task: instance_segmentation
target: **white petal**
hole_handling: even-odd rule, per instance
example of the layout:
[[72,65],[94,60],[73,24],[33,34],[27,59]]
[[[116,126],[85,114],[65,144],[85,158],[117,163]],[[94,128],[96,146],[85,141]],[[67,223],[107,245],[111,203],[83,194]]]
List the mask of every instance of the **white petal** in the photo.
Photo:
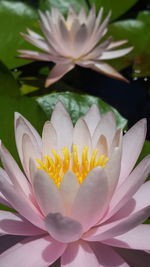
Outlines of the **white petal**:
[[29,165],[30,159],[34,160],[36,162],[37,157],[39,160],[41,157],[41,155],[40,150],[39,152],[37,145],[36,147],[34,143],[32,143],[30,136],[29,136],[26,134],[25,133],[22,137],[22,144],[23,160],[23,165],[25,169],[29,179],[30,181],[29,169]]
[[57,136],[56,131],[53,126],[51,122],[49,121],[47,121],[44,125],[42,135],[42,141],[43,151],[43,155],[47,155],[51,156],[52,155],[51,153],[52,149],[58,150],[57,149]]
[[42,216],[38,209],[35,207],[30,199],[26,197],[24,193],[20,191],[17,191],[15,187],[13,187],[10,183],[9,184],[5,178],[4,171],[2,172],[0,168],[0,190],[2,193],[11,204],[14,209],[16,210],[24,217],[32,223],[42,229],[46,228],[45,227],[44,225]]
[[27,236],[31,235],[31,236],[35,235],[39,235],[45,232],[36,227],[24,218],[18,214],[16,213],[5,211],[0,211],[0,233],[6,234],[17,235],[27,235]]
[[0,259],[1,267],[6,267],[10,266],[10,262],[12,267],[46,267],[50,265],[58,259],[63,253],[66,247],[66,245],[56,241],[49,236],[41,236],[43,237],[33,238],[26,238],[14,246],[10,248],[0,255]]
[[37,150],[38,148],[39,154],[42,150],[41,138],[37,132],[29,122],[22,116],[18,113],[15,113],[15,135],[16,143],[18,151],[20,158],[20,159],[23,165],[23,158],[22,143],[22,139],[24,134],[27,134],[30,138],[33,145]]
[[83,53],[85,49],[84,45],[85,45],[87,40],[88,34],[87,26],[84,24],[82,24],[80,28],[77,32],[74,39],[74,46],[73,55],[71,56],[78,58],[76,57],[80,57]]
[[63,215],[59,213],[50,213],[50,215],[49,213],[45,219],[46,227],[46,228],[49,233],[54,239],[63,243],[68,243],[73,242],[79,239],[80,239],[81,235],[82,235],[83,231],[82,227],[80,223],[76,221],[71,218],[65,216],[61,216]]
[[123,137],[123,151],[122,158],[121,171],[120,175],[119,184],[123,183],[123,182],[128,175],[129,175],[133,168],[139,156],[143,146],[145,140],[146,134],[146,120],[144,119],[142,119],[133,126]]
[[105,243],[111,246],[126,248],[136,249],[143,250],[149,250],[150,246],[150,226],[145,224],[143,224],[138,226],[124,234],[111,239],[106,240]]
[[49,53],[50,52],[51,52],[48,44],[46,40],[43,40],[43,38],[39,39],[36,39],[29,35],[21,33],[21,36],[27,41],[39,48]]
[[18,189],[18,190],[21,189],[28,197],[30,193],[30,186],[28,182],[26,177],[24,175],[15,161],[11,155],[3,145],[1,143],[0,148],[0,154],[2,163],[12,182]]
[[85,117],[83,117],[90,131],[91,135],[92,136],[95,129],[97,125],[100,120],[101,116],[100,117],[100,112],[97,106],[98,105],[93,104],[88,111],[84,116]]
[[79,190],[74,201],[72,209],[72,216],[77,220],[83,225],[85,231],[98,222],[104,213],[108,204],[107,200],[108,198],[108,191],[107,178],[105,173],[104,170],[99,167],[98,167],[94,169],[87,175],[87,176],[81,185]]
[[109,45],[108,50],[113,49],[124,44],[128,42],[128,40],[123,40],[119,41],[113,42]]
[[110,209],[109,216],[110,216],[116,213],[119,209],[125,205],[128,201],[137,191],[143,183],[147,177],[150,172],[150,156],[147,156],[145,159],[140,162],[140,163],[133,171],[128,177],[124,183],[118,188],[115,193],[110,204]]
[[118,50],[112,51],[107,51],[103,52],[101,56],[99,58],[100,60],[104,60],[118,58],[123,56],[127,54],[134,49],[132,48],[134,47],[131,47],[122,49]]
[[98,267],[100,266],[96,256],[88,243],[83,241],[79,241],[81,242],[75,242],[71,244],[69,244],[67,248],[61,258],[61,267],[77,267],[81,266],[90,267]]
[[93,144],[94,149],[95,148],[98,142],[101,135],[104,135],[106,138],[108,146],[109,149],[110,145],[111,144],[115,134],[116,130],[116,124],[114,116],[112,112],[107,112],[109,113],[104,114],[101,119],[94,132],[92,140]]
[[51,85],[63,77],[63,76],[74,68],[74,64],[69,63],[67,64],[56,64],[50,72],[46,80],[45,87],[47,87]]
[[95,62],[94,64],[90,63],[92,64],[88,64],[88,65],[84,67],[90,68],[96,71],[104,74],[112,78],[113,78],[121,80],[128,82],[128,80],[124,77],[111,66],[105,63],[99,63]]
[[110,199],[117,185],[119,179],[121,164],[121,152],[122,152],[120,148],[115,148],[107,164],[106,163],[105,171],[108,178],[107,181],[108,179],[109,194]]
[[78,191],[80,186],[78,181],[77,180],[77,176],[76,178],[75,174],[70,171],[68,171],[64,176],[60,186],[60,193],[62,197],[66,212],[67,215],[69,215],[71,210],[72,205]]
[[102,154],[103,155],[107,156],[108,154],[108,146],[106,138],[104,135],[101,135],[96,145],[96,149],[98,150],[98,154],[97,154],[99,158]]
[[91,151],[91,136],[88,128],[86,123],[85,122],[81,117],[76,123],[74,128],[73,137],[73,144],[77,145],[77,147],[79,154],[79,160],[81,160],[82,151],[85,146],[88,146],[89,150],[89,154]]
[[53,213],[58,212],[63,213],[64,209],[60,194],[60,193],[52,179],[50,178],[46,172],[42,170],[38,170],[35,175],[33,183],[35,194],[40,207],[45,215],[46,215],[51,212]]
[[55,107],[52,114],[51,118],[51,122],[56,131],[57,136],[58,148],[59,151],[65,147],[68,147],[70,150],[72,143],[72,137],[73,127],[72,122],[70,116],[66,110],[63,104],[64,103],[58,102]]
[[97,227],[97,229],[95,228],[94,230],[94,228],[86,235],[91,235],[86,237],[83,239],[90,241],[101,241],[109,239],[113,237],[119,236],[133,229],[142,223],[149,217],[150,211],[150,206],[133,213],[130,215],[129,216],[122,219],[112,220],[111,222],[111,220],[104,224]]

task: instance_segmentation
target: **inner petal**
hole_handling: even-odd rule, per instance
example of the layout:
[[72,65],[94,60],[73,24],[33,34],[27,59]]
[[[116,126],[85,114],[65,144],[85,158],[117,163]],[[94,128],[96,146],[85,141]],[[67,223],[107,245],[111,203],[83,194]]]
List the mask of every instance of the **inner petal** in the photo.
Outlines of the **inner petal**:
[[64,147],[61,152],[61,154],[56,151],[55,149],[52,149],[53,158],[47,155],[44,155],[44,159],[43,160],[37,159],[38,164],[39,164],[37,168],[45,171],[55,183],[58,188],[60,187],[60,184],[63,178],[65,173],[70,170],[71,171],[75,174],[80,185],[83,182],[89,172],[96,167],[100,166],[100,167],[104,168],[105,167],[107,162],[108,162],[108,157],[104,154],[100,154],[102,155],[98,156],[99,153],[98,149],[94,149],[90,157],[89,156],[89,150],[88,146],[85,146],[82,151],[82,156],[80,160],[79,161],[79,156],[78,149],[76,144],[74,144],[72,148],[72,151],[69,151],[68,147]]

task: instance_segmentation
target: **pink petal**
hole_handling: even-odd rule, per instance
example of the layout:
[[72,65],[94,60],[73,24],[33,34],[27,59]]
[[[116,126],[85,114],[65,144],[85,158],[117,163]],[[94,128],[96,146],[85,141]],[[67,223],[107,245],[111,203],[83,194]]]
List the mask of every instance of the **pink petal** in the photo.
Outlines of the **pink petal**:
[[77,180],[77,176],[76,178],[75,174],[70,171],[68,171],[64,176],[60,186],[60,192],[65,208],[65,213],[68,215],[70,215],[70,213],[72,206],[74,200],[78,191],[80,186],[78,181]]
[[61,267],[76,267],[81,266],[92,267],[98,267],[100,266],[98,261],[93,251],[88,243],[83,241],[81,241],[79,242],[73,243],[68,245],[68,246],[61,258]]
[[84,116],[84,119],[90,131],[91,135],[92,136],[95,129],[97,125],[100,120],[101,116],[100,117],[100,112],[97,106],[98,105],[93,104],[88,111]]
[[104,135],[101,135],[99,138],[99,139],[96,145],[96,149],[98,150],[97,157],[101,157],[99,156],[103,155],[107,156],[108,154],[108,146],[106,138]]
[[28,197],[30,193],[30,186],[28,182],[26,177],[24,175],[15,161],[11,155],[5,147],[1,144],[0,147],[0,155],[2,163],[12,182],[18,189],[18,190],[22,190]]
[[60,79],[66,74],[74,68],[74,64],[69,63],[67,64],[56,64],[50,72],[46,80],[45,87],[47,87],[51,85]]
[[95,47],[92,51],[83,57],[83,59],[86,63],[87,60],[96,60],[101,59],[101,55],[103,55],[103,51],[107,49],[107,48],[111,42],[112,41],[112,37],[109,37],[108,39],[99,45]]
[[43,155],[46,155],[50,156],[53,154],[51,153],[52,149],[58,150],[57,149],[57,136],[56,131],[53,126],[51,122],[49,121],[47,121],[44,125],[42,135],[42,143],[43,151]]
[[143,183],[144,181],[147,177],[150,172],[150,156],[147,156],[145,159],[140,162],[140,163],[133,171],[128,177],[122,185],[116,191],[114,195],[110,204],[110,208],[109,217],[116,213],[119,209],[125,205],[128,201],[137,191]]
[[103,52],[101,56],[98,58],[101,60],[113,59],[116,58],[121,57],[127,54],[134,49],[132,48],[134,47],[129,47],[127,48],[121,49],[113,51],[107,51]]
[[2,193],[11,204],[14,209],[16,210],[24,217],[32,223],[38,227],[42,229],[45,229],[44,223],[42,217],[42,216],[36,208],[28,198],[20,191],[16,191],[16,188],[9,184],[5,178],[4,174],[1,171],[0,176],[0,189]]
[[97,143],[98,142],[101,135],[104,135],[106,138],[108,144],[108,148],[109,148],[115,134],[116,130],[116,124],[114,116],[112,112],[107,112],[109,113],[104,114],[101,119],[96,128],[94,132],[92,140],[93,142],[93,147],[96,147]]
[[44,38],[40,35],[33,31],[28,28],[27,27],[27,31],[30,36],[38,40],[39,39],[44,40]]
[[112,246],[118,247],[135,249],[144,250],[149,250],[150,248],[150,225],[143,224],[138,226],[124,234],[111,239],[105,240],[104,242],[109,245]]
[[121,168],[120,179],[119,184],[121,184],[128,175],[129,175],[133,168],[139,156],[145,140],[146,132],[146,121],[147,120],[143,119],[139,121],[124,135],[123,140],[123,146],[122,163]]
[[70,150],[72,143],[72,137],[73,127],[72,122],[70,116],[66,110],[63,104],[64,103],[58,102],[55,107],[52,114],[51,118],[51,122],[53,126],[56,131],[57,137],[58,147],[59,151],[65,147],[68,147]]
[[41,147],[41,138],[37,131],[36,130],[27,119],[22,116],[22,115],[17,112],[15,112],[15,130],[19,125],[20,122],[21,125],[20,126],[25,127],[26,132],[25,130],[26,133],[28,127],[28,131],[30,131],[35,138],[37,142],[39,147]]
[[49,236],[45,236],[47,237],[42,237],[37,239],[29,238],[25,239],[8,250],[2,254],[1,253],[0,259],[1,267],[5,267],[10,266],[11,262],[11,266],[20,267],[20,266],[25,267],[46,267],[50,265],[58,259],[63,253],[66,247],[66,245],[58,242],[54,240]]
[[80,223],[71,218],[64,216],[60,213],[49,213],[45,219],[46,228],[49,233],[54,239],[63,243],[67,243],[77,241],[81,236],[83,232],[83,229]]
[[150,181],[148,181],[144,183],[134,195],[133,197],[134,203],[135,201],[134,211],[138,211],[138,210],[146,207],[150,205]]
[[49,53],[51,52],[50,49],[50,48],[46,40],[43,40],[43,38],[38,39],[26,34],[21,33],[21,35],[24,39],[32,44],[37,47]]
[[82,56],[85,51],[85,45],[87,41],[88,34],[88,30],[86,25],[84,24],[82,24],[76,34],[74,40],[74,48],[73,55],[71,55],[75,58],[79,58],[78,57]]
[[114,267],[129,267],[129,266],[123,259],[114,249],[109,246],[102,244],[98,242],[94,242],[90,244],[95,254],[98,259],[99,263],[99,266],[104,267],[108,266],[109,267],[113,266]]
[[96,71],[104,74],[112,78],[118,79],[121,80],[128,82],[128,80],[124,77],[111,66],[105,63],[96,63],[88,67]]
[[113,237],[119,236],[131,230],[140,224],[146,219],[147,219],[150,213],[150,206],[149,206],[130,215],[129,216],[119,220],[113,221],[111,223],[111,220],[106,223],[102,225],[101,225],[95,229],[91,230],[87,235],[91,235],[89,236],[85,236],[85,238],[83,239],[90,241],[101,241],[109,239]]
[[40,159],[41,157],[41,152],[32,140],[29,135],[25,134],[22,137],[22,145],[23,161],[23,165],[25,169],[29,179],[30,181],[29,169],[29,165],[30,159],[31,159],[36,162],[36,159]]
[[111,198],[117,185],[119,178],[121,162],[121,148],[116,147],[112,153],[112,155],[110,157],[108,162],[105,167],[105,171],[108,178],[107,177],[109,192],[109,197]]
[[39,135],[35,129],[33,127],[25,118],[18,113],[15,113],[15,133],[16,143],[17,147],[21,162],[23,163],[23,159],[22,142],[22,138],[24,134],[26,134],[30,137],[32,144],[38,149],[39,153],[42,149],[41,139]]
[[39,235],[45,232],[36,227],[28,221],[21,216],[19,214],[6,211],[0,211],[0,233],[4,234],[21,235],[28,235],[26,236],[35,235]]
[[122,129],[118,129],[115,134],[110,147],[109,154],[110,156],[111,154],[116,147],[122,147],[122,138],[123,132],[122,134]]
[[88,128],[85,122],[81,117],[76,123],[74,128],[73,137],[73,144],[77,145],[77,147],[79,154],[79,161],[81,158],[82,152],[86,145],[87,147],[88,145],[89,153],[91,152],[91,136]]
[[128,42],[128,40],[122,40],[120,41],[112,42],[107,49],[109,49],[107,50],[113,49],[124,44]]
[[53,56],[47,53],[48,54],[44,53],[41,53],[36,51],[24,50],[18,50],[17,52],[21,54],[17,57],[19,57],[27,59],[39,60],[44,61],[51,61],[56,63],[58,59],[58,57]]
[[64,210],[63,204],[61,198],[60,193],[52,179],[49,176],[46,172],[42,170],[38,170],[35,175],[33,183],[33,185],[36,197],[37,200],[41,209],[45,215],[46,215],[51,212],[53,213],[58,212],[62,213]]
[[108,198],[108,190],[107,177],[103,169],[99,167],[97,167],[90,172],[82,183],[74,201],[72,211],[72,216],[77,220],[83,225],[85,231],[98,222],[104,213],[108,204],[107,200]]

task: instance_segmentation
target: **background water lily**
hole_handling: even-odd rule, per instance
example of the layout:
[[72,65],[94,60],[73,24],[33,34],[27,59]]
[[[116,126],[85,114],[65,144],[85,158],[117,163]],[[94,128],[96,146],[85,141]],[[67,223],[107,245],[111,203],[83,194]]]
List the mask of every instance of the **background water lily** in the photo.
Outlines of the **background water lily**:
[[143,250],[150,250],[150,226],[141,223],[150,215],[150,199],[149,194],[150,182],[143,183],[150,171],[150,156],[146,157],[138,166],[134,167],[143,145],[146,133],[146,121],[142,120],[135,124],[123,137],[121,129],[117,129],[114,117],[111,112],[101,115],[94,104],[85,115],[73,126],[69,115],[60,101],[55,107],[51,117],[51,121],[46,122],[43,128],[42,139],[33,127],[24,117],[17,113],[15,117],[15,128],[16,144],[24,172],[22,172],[6,148],[1,143],[0,154],[4,169],[0,168],[0,201],[6,205],[15,209],[15,213],[7,211],[0,211],[0,228],[1,234],[29,236],[3,253],[0,257],[0,263],[2,267],[11,265],[16,267],[23,266],[48,266],[61,257],[60,265],[72,267],[77,266],[130,266],[116,251],[116,247]]
[[106,40],[102,40],[107,31],[107,26],[111,15],[111,11],[102,23],[103,11],[102,7],[96,17],[96,12],[94,6],[87,15],[83,7],[78,15],[74,9],[70,8],[66,20],[56,8],[52,8],[50,12],[42,13],[40,10],[40,24],[44,37],[28,29],[28,34],[21,34],[26,40],[44,51],[45,53],[27,50],[18,50],[21,53],[19,57],[36,60],[52,61],[56,64],[50,72],[46,80],[45,87],[49,86],[64,76],[68,72],[73,69],[76,64],[97,71],[114,78],[118,79],[127,80],[121,75],[115,69],[104,61],[124,56],[134,48],[131,47],[115,50],[118,47],[126,43],[127,40],[112,42],[112,36]]

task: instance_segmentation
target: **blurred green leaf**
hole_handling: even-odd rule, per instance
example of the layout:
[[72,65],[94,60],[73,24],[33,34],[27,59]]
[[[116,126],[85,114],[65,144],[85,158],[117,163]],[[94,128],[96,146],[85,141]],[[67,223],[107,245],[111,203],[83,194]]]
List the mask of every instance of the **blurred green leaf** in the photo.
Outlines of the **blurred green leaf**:
[[3,210],[13,212],[17,212],[15,210],[6,206],[2,204],[0,204],[0,210]]
[[95,4],[97,11],[101,8],[99,7],[104,7],[104,13],[106,16],[111,9],[112,12],[111,20],[117,19],[119,17],[131,8],[138,0],[127,0],[123,1],[117,0],[90,0],[88,1],[92,4],[91,5]]
[[22,3],[19,1],[13,1],[1,0],[0,3],[0,58],[8,67],[13,68],[21,65],[27,63],[27,61],[23,59],[14,58],[18,55],[17,54],[16,50],[21,49],[31,49],[32,45],[31,45],[27,42],[20,36],[20,32],[25,32],[27,27],[28,28],[32,28],[32,30],[36,30],[37,31],[38,24],[37,17],[37,12],[32,8],[24,3]]
[[4,144],[18,161],[18,156],[16,150],[14,134],[14,113],[15,111],[19,112],[29,120],[38,131],[41,131],[43,125],[46,119],[46,117],[44,113],[39,106],[35,100],[27,98],[28,97],[20,97],[16,98],[5,96],[1,96],[0,99],[0,138]]
[[99,108],[102,113],[109,112],[107,111],[111,111],[114,113],[117,123],[118,127],[123,128],[124,128],[127,122],[127,120],[122,117],[117,111],[117,110],[110,106],[100,99],[99,98],[88,95],[82,95],[70,92],[62,92],[58,93],[54,93],[37,98],[37,101],[46,114],[48,119],[50,118],[53,109],[55,105],[58,101],[62,101],[71,116],[73,123],[75,123],[79,117],[83,116],[87,111],[92,104],[96,104]]
[[117,69],[121,69],[126,67],[129,65],[133,64],[133,76],[149,76],[150,74],[150,52],[149,48],[150,40],[150,33],[149,29],[150,21],[150,13],[148,10],[147,12],[143,11],[145,12],[140,12],[137,18],[138,19],[133,19],[121,21],[116,22],[109,25],[109,29],[108,34],[109,36],[113,36],[114,40],[121,40],[125,39],[129,41],[128,46],[132,46],[134,47],[133,51],[124,57],[114,60],[110,60],[110,63],[114,65]]
[[55,7],[60,9],[60,10],[63,14],[67,14],[68,8],[71,6],[77,10],[75,11],[79,11],[82,8],[80,7],[85,7],[87,9],[86,1],[82,0],[54,0],[56,1],[52,0],[40,0],[39,4],[39,8],[44,11],[50,9],[50,7]]
[[4,64],[0,61],[0,95],[18,96],[20,95],[19,85],[15,79],[12,74]]
[[137,17],[137,19],[142,21],[146,23],[148,25],[150,25],[150,11],[143,11],[139,12],[139,13]]

